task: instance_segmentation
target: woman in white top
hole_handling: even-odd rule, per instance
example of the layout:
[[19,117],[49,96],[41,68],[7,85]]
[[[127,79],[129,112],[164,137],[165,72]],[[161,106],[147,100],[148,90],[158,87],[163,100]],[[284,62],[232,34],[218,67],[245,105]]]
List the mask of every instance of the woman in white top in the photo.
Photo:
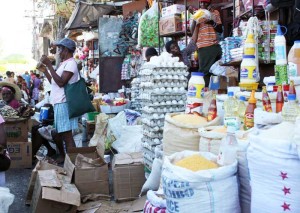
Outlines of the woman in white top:
[[[65,141],[67,148],[71,147],[75,147],[75,143],[72,134],[72,130],[78,129],[78,118],[69,119],[68,106],[66,100],[66,96],[64,90],[64,86],[69,83],[70,84],[77,82],[79,80],[79,76],[77,67],[77,63],[73,57],[73,54],[76,48],[76,44],[72,39],[64,38],[55,45],[58,47],[58,53],[62,62],[56,71],[54,70],[50,60],[46,56],[42,56],[40,62],[46,65],[47,69],[44,67],[40,67],[39,70],[43,72],[51,84],[51,89],[50,98],[51,102],[54,107],[54,125],[58,134],[62,137],[63,141]],[[63,155],[64,158],[64,152]]]

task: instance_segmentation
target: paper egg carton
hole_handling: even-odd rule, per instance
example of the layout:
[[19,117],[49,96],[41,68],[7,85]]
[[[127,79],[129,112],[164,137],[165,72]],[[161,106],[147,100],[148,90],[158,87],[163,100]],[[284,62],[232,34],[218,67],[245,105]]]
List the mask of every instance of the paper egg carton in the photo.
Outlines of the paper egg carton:
[[147,143],[151,145],[152,146],[154,146],[162,144],[162,138],[151,138],[144,135],[142,139],[143,144],[144,143]]

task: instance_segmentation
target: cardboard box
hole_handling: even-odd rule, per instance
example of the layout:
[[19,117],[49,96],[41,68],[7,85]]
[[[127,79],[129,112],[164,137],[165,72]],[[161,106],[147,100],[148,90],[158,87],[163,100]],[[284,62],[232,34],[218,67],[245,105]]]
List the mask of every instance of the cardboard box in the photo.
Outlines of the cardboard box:
[[42,171],[38,171],[37,177],[34,189],[31,208],[31,212],[56,213],[76,213],[78,205],[80,207],[80,194],[75,185],[69,183],[63,178],[58,176],[55,170],[44,170]]
[[185,6],[180,4],[173,4],[173,5],[166,7],[162,8],[161,16],[164,17],[171,16],[176,14],[180,14],[185,10]]
[[32,166],[32,143],[30,142],[9,142],[7,143],[7,147],[11,160],[11,164],[10,168],[31,168]]
[[[67,171],[68,175],[72,176],[73,180],[81,195],[82,196],[93,194],[100,194],[108,197],[110,196],[109,189],[108,165],[104,160],[100,158],[97,152],[96,147],[83,147],[77,148],[69,149],[67,154],[66,154],[64,167]],[[100,165],[102,164],[102,166],[80,166],[76,165],[76,158],[79,153],[85,157],[95,160],[96,159],[101,159],[99,164]]]
[[139,197],[140,192],[143,185],[145,181],[144,167],[143,162],[143,154],[139,152],[137,153],[127,153],[129,154],[124,153],[115,155],[113,161],[112,167],[113,177],[113,183],[115,201],[116,200],[120,201],[125,200],[133,200]]
[[[32,197],[34,189],[35,183],[36,183],[37,175],[39,170],[54,170],[59,174],[66,174],[66,171],[62,168],[58,166],[56,166],[45,161],[38,161],[38,162],[33,170],[31,174],[31,176],[28,187],[25,203],[27,205],[31,205]],[[71,177],[69,181],[70,183],[71,181]]]
[[6,119],[4,128],[6,133],[7,138],[7,142],[22,142],[28,141],[28,119],[16,119],[14,120],[7,120]]
[[180,18],[176,16],[171,16],[173,17],[168,17],[160,20],[159,23],[160,36],[161,35],[166,35],[182,31],[182,22]]

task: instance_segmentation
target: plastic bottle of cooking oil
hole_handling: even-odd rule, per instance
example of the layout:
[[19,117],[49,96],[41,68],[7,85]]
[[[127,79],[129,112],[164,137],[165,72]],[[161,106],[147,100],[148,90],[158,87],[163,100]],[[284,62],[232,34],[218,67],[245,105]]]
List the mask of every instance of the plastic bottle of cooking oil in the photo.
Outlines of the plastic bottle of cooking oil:
[[288,55],[288,73],[289,77],[294,76],[300,76],[300,40],[296,40],[298,41],[295,41],[293,46],[290,51]]
[[238,143],[235,136],[235,128],[231,126],[228,126],[227,129],[227,136],[222,139],[221,144],[219,149],[219,153],[217,159],[217,163],[220,165],[229,165],[235,162],[237,157],[238,145]]
[[228,126],[232,126],[235,127],[236,130],[238,130],[240,126],[239,125],[240,122],[239,121],[237,112],[238,108],[238,102],[234,97],[234,93],[232,92],[228,92],[228,99],[224,101],[224,125],[228,127]]
[[284,121],[295,122],[298,115],[299,117],[300,113],[300,109],[296,102],[296,95],[294,94],[289,94],[288,97],[288,103],[285,104],[282,109],[282,116]]
[[245,103],[246,99],[245,96],[240,96],[239,100],[237,113],[239,118],[240,124],[243,125],[244,121],[245,112],[247,107]]

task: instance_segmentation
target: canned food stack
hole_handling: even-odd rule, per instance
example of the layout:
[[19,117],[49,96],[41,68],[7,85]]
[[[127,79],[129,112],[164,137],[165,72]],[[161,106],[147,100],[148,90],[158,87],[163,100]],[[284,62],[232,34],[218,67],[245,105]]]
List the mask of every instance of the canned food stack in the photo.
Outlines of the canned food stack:
[[[187,67],[183,65],[177,61],[176,65],[180,64],[180,66],[174,67],[169,66],[159,67],[149,63],[144,64],[140,71],[140,94],[139,99],[141,100],[142,110],[143,135],[142,142],[145,167],[151,171],[152,163],[155,157],[155,147],[162,144],[164,122],[166,113],[181,112],[185,111],[187,79],[188,72],[187,71]],[[162,64],[166,64],[163,61]]]

